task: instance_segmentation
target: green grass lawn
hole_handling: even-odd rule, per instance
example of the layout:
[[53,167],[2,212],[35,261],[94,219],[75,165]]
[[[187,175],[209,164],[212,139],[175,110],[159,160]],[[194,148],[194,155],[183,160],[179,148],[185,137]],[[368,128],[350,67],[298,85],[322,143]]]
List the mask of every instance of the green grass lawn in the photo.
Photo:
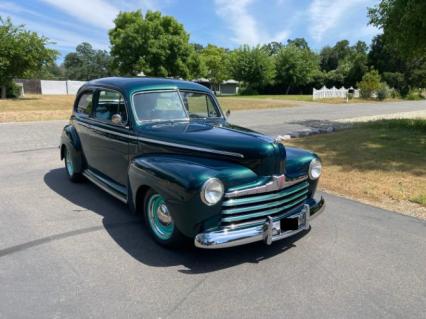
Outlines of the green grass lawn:
[[[398,120],[385,120],[356,124],[354,128],[330,134],[312,136],[291,140],[287,144],[312,150],[322,157],[324,168],[324,173],[320,181],[321,187],[332,192],[378,204],[379,206],[404,213],[414,211],[416,215],[426,219],[426,119],[402,119]],[[414,207],[416,203],[419,207]]]

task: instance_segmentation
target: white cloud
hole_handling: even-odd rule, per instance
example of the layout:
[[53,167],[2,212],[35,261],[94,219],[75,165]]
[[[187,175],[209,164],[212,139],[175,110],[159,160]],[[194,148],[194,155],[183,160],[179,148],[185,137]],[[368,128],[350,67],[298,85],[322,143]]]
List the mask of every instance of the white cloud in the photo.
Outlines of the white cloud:
[[339,27],[339,23],[350,10],[359,5],[364,4],[366,5],[369,1],[365,0],[313,0],[308,9],[309,17],[310,21],[309,32],[311,36],[315,41],[320,42],[328,31],[330,31]]
[[269,34],[262,29],[254,17],[249,13],[249,7],[253,2],[253,0],[215,0],[216,12],[221,18],[225,20],[229,28],[233,33],[234,35],[232,39],[236,44],[244,44],[255,45],[265,43],[272,41],[282,41],[288,38],[289,32],[286,30],[282,30],[274,34]]
[[105,1],[101,0],[74,0],[70,1],[64,0],[42,0],[45,2],[76,18],[81,21],[103,29],[108,29],[113,27],[113,21],[117,15],[119,11],[119,9]]
[[26,29],[36,32],[48,38],[49,42],[53,42],[60,47],[65,48],[74,48],[82,42],[90,42],[96,49],[108,49],[107,43],[98,42],[98,39],[93,37],[93,33],[77,32],[75,24],[65,21],[58,20],[18,5],[10,2],[0,3],[0,15],[4,15],[12,18],[12,23],[20,25],[24,25]]

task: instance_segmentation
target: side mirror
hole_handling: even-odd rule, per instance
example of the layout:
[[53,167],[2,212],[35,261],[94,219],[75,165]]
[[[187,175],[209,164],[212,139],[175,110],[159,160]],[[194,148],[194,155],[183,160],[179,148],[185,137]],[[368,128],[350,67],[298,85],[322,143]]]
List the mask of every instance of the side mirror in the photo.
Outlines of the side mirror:
[[121,125],[122,123],[122,118],[120,114],[114,114],[111,119],[112,123],[116,125]]
[[226,112],[225,116],[227,117],[225,118],[229,118],[231,114],[231,111],[228,109]]

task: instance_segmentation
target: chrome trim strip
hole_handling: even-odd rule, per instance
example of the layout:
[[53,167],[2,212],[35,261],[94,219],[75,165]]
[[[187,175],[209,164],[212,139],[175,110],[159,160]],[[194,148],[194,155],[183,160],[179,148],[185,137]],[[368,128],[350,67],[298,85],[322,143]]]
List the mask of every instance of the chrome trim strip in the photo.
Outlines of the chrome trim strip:
[[291,180],[285,180],[285,175],[278,176],[272,176],[272,180],[264,185],[242,190],[233,191],[225,194],[225,198],[231,198],[256,194],[270,192],[286,188],[301,182],[307,180],[309,176],[302,176],[298,178]]
[[[253,226],[257,226],[266,222],[267,218],[263,217],[265,218],[261,218],[254,220],[243,222],[236,223],[227,225],[222,228],[231,230],[245,228]],[[278,221],[294,214],[305,204],[301,203],[293,207],[289,210],[279,214],[279,215],[272,216],[273,220],[274,221]]]
[[[286,203],[291,202],[302,196],[306,195],[308,193],[308,189],[305,189],[305,190],[290,197],[277,201],[270,202],[263,204],[254,205],[245,207],[232,208],[224,210],[222,210],[222,214],[228,215],[231,214],[235,214],[247,212],[255,210],[258,210],[270,208],[282,205]],[[287,206],[281,206],[284,208]]]
[[286,238],[293,236],[310,228],[310,209],[309,205],[305,204],[303,209],[300,213],[289,217],[292,218],[297,218],[300,220],[304,221],[297,230],[282,231],[274,228],[272,224],[274,219],[270,218],[263,224],[259,226],[236,230],[222,229],[214,231],[197,234],[194,240],[194,245],[199,248],[210,249],[225,248],[243,245],[259,241],[264,241],[268,244]]
[[147,142],[152,143],[169,146],[179,148],[194,150],[204,152],[217,154],[236,157],[243,158],[245,158],[243,154],[225,151],[218,150],[199,147],[186,145],[178,144],[170,142],[159,141],[147,138],[139,137],[137,137],[138,140]]
[[278,193],[275,193],[263,195],[248,197],[230,199],[223,202],[222,205],[224,207],[230,207],[249,204],[256,203],[256,204],[264,201],[277,200],[283,197],[288,196],[308,188],[309,184],[306,182],[304,182],[298,185],[293,188],[288,187],[282,190]]
[[245,158],[243,154],[225,151],[218,150],[199,147],[180,144],[170,142],[160,141],[148,138],[138,137],[140,136],[128,135],[109,130],[92,125],[81,121],[76,119],[78,123],[88,128],[98,130],[107,133],[135,140],[162,145],[191,150],[216,154],[236,157]]
[[88,169],[87,169],[82,172],[82,173],[85,177],[97,186],[109,194],[121,201],[125,203],[127,203],[127,199],[123,196],[119,194],[108,186],[106,181],[104,181],[94,173]]
[[284,210],[289,209],[307,199],[307,196],[303,196],[303,197],[295,201],[288,205],[283,206],[267,210],[255,213],[241,215],[233,216],[232,215],[225,217],[220,220],[223,222],[236,222],[247,219],[265,216],[278,213]]

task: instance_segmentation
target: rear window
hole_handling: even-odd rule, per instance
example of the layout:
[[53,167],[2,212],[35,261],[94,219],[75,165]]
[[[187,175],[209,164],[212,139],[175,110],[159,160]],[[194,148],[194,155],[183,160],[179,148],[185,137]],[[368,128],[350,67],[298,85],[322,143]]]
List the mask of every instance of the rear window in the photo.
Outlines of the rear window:
[[121,116],[123,124],[127,122],[127,114],[124,99],[120,92],[105,90],[100,90],[99,95],[98,102],[95,109],[94,118],[105,121],[111,121],[113,115],[118,114]]
[[80,97],[78,103],[76,112],[84,116],[88,116],[92,113],[93,107],[93,92],[86,92],[88,93],[83,93]]

